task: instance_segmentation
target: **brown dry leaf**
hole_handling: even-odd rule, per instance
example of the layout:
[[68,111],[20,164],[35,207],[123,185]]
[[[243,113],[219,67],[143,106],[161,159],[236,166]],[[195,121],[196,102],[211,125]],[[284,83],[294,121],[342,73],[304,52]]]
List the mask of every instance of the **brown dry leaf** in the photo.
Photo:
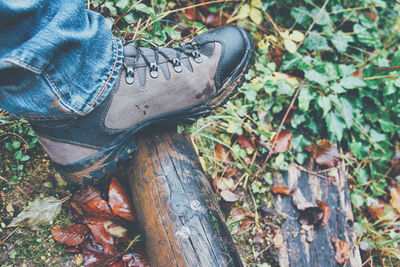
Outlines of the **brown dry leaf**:
[[231,190],[235,187],[235,184],[232,178],[227,179],[225,178],[219,178],[221,179],[216,179],[217,188],[222,191],[226,190],[230,191]]
[[230,154],[229,156],[229,151],[224,145],[217,143],[214,148],[214,154],[216,159],[220,161],[230,161],[231,159]]
[[146,262],[142,256],[140,254],[136,253],[130,253],[132,254],[127,254],[122,257],[123,262],[125,262],[128,267],[139,267],[150,266],[148,262]]
[[220,192],[221,196],[225,201],[230,202],[235,202],[240,198],[237,195],[232,192],[227,190],[224,190]]
[[240,233],[247,230],[248,229],[255,224],[254,219],[248,218],[250,217],[245,217],[241,222],[240,227],[238,231],[238,233]]
[[279,250],[282,246],[284,241],[283,236],[280,230],[278,230],[275,235],[273,239],[273,243],[275,247]]
[[91,267],[104,266],[108,266],[114,263],[120,257],[116,257],[112,254],[108,254],[104,252],[103,248],[100,244],[94,243],[92,239],[88,238],[87,240],[80,245],[82,249],[84,261],[84,266]]
[[104,224],[108,221],[100,219],[89,218],[87,219],[88,223],[87,225],[91,231],[94,242],[98,243],[102,245],[105,253],[108,254],[113,255],[114,253],[114,241],[112,235],[106,230]]
[[400,187],[396,189],[394,188],[390,188],[391,198],[390,202],[392,206],[396,209],[399,214],[400,212]]
[[380,200],[379,199],[379,203],[376,205],[372,205],[368,207],[367,208],[370,215],[372,219],[377,220],[382,218],[386,216],[385,206],[387,206],[387,205],[384,201]]
[[332,144],[326,139],[321,139],[316,146],[313,151],[313,156],[316,160],[317,164],[327,166],[331,168],[337,165],[337,164],[339,160],[339,153],[336,144]]
[[274,194],[282,194],[287,196],[291,194],[291,190],[287,187],[281,186],[274,186],[271,188],[271,192]]
[[114,177],[113,177],[109,187],[109,205],[112,209],[113,213],[129,221],[134,221],[134,217],[128,196],[126,191],[123,187],[121,183]]
[[86,203],[92,200],[100,200],[102,199],[100,191],[94,187],[89,185],[85,189],[81,191],[77,194],[75,194],[73,198],[73,202],[80,203]]
[[86,203],[82,204],[83,209],[90,215],[95,215],[93,216],[99,215],[103,217],[114,216],[114,215],[107,201],[101,199],[99,200],[92,200]]
[[238,140],[238,142],[242,149],[246,149],[251,148],[254,150],[255,150],[255,146],[253,142],[248,138],[243,135],[239,135]]
[[291,139],[293,138],[293,134],[289,131],[288,130],[284,130],[280,132],[278,136],[275,136],[271,142],[273,143],[275,140],[276,138],[276,141],[273,148],[273,152],[275,153],[279,153],[284,152],[290,147]]
[[329,220],[331,215],[331,211],[329,206],[323,201],[317,201],[319,207],[322,211],[323,212],[323,216],[319,226],[321,226],[321,227],[327,224]]
[[89,231],[89,230],[85,225],[81,224],[77,224],[73,225],[70,225],[63,228],[56,226],[51,228],[51,232],[53,236],[54,239],[60,243],[64,244],[68,246],[76,246],[82,243],[85,239]]
[[332,242],[334,245],[336,254],[335,255],[335,261],[336,259],[337,263],[342,264],[346,263],[350,258],[351,251],[351,247],[348,243],[341,240],[333,236],[332,237]]
[[283,60],[283,55],[284,49],[278,46],[274,46],[274,47],[270,49],[270,53],[269,54],[270,60],[276,64],[278,69],[282,66]]

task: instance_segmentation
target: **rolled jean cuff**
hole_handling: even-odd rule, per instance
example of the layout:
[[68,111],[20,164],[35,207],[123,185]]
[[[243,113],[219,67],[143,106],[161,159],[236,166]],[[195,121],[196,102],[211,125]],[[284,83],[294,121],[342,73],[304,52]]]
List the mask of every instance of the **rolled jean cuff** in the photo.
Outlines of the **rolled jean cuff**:
[[113,51],[114,57],[110,61],[109,67],[107,72],[100,79],[100,83],[90,90],[93,92],[87,97],[81,97],[78,95],[73,98],[77,98],[75,99],[73,104],[75,107],[79,107],[79,110],[82,115],[84,115],[90,112],[100,104],[107,96],[111,91],[119,75],[123,62],[123,45],[121,39],[113,36]]

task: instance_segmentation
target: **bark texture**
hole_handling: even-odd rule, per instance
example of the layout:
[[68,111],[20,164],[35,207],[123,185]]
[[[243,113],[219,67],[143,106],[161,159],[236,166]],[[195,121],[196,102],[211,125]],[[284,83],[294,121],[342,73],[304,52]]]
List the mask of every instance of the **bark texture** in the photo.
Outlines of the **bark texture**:
[[146,250],[151,266],[205,266],[209,267],[222,266],[243,266],[239,255],[233,242],[209,182],[203,172],[197,156],[189,138],[176,132],[176,128],[160,127],[145,132],[136,140],[139,150],[127,164],[125,170],[125,175],[129,181],[133,202],[146,245]]
[[[347,266],[362,267],[359,248],[354,244],[355,238],[354,232],[352,227],[354,222],[348,188],[346,173],[343,165],[326,172],[305,172],[304,168],[294,165],[290,165],[288,173],[280,177],[275,177],[274,185],[282,185],[296,190],[291,197],[275,195],[275,207],[279,213],[286,215],[286,219],[281,227],[281,231],[284,239],[284,243],[278,253],[279,262],[280,266],[290,267],[291,266],[299,267],[304,266],[320,266],[324,267],[333,266]],[[330,208],[331,216],[327,224],[322,227],[316,226],[302,226],[297,220],[299,216],[299,211],[295,206],[302,208],[311,206],[315,206],[318,200],[326,202]],[[350,259],[345,265],[338,264],[335,260],[335,251],[332,242],[332,235],[349,243],[352,247]],[[312,165],[307,168],[312,170]]]

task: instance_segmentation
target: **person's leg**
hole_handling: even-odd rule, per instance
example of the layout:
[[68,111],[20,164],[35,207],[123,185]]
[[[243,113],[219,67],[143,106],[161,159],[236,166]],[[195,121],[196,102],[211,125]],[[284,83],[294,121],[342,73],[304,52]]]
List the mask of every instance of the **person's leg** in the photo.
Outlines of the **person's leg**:
[[[1,4],[0,15],[7,14],[10,21],[24,20],[18,27],[27,26],[30,11],[36,19],[31,22],[34,26],[22,31],[21,35],[13,41],[14,47],[0,49],[0,75],[10,77],[0,84],[0,106],[16,115],[30,118],[31,125],[40,138],[44,148],[60,172],[72,181],[84,183],[103,178],[106,173],[115,170],[117,160],[126,159],[135,148],[134,139],[136,132],[150,124],[169,121],[177,121],[187,118],[194,119],[201,115],[207,114],[214,108],[224,103],[244,80],[244,75],[254,60],[254,48],[250,36],[242,29],[230,26],[224,27],[202,34],[178,48],[139,48],[129,44],[122,48],[120,42],[111,38],[111,31],[104,26],[104,19],[83,9],[83,1],[60,1],[57,12],[52,4],[59,1],[47,0],[42,2],[36,1],[31,9]],[[9,35],[20,28],[11,30],[0,28],[2,39],[5,30]],[[79,117],[59,118],[64,115],[76,115]]]
[[84,0],[42,0],[8,1],[0,0],[0,107],[6,110],[13,115],[30,119],[42,119],[69,116],[74,116],[87,114],[103,101],[110,91],[118,75],[122,62],[122,45],[120,40],[112,37],[110,26],[100,14],[86,10]]

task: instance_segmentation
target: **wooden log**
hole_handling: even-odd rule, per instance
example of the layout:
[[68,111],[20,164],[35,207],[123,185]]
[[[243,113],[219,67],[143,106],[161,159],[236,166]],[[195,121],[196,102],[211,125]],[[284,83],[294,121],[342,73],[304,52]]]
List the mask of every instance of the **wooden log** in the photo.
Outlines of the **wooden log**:
[[[290,165],[288,173],[280,177],[275,177],[274,182],[277,185],[286,186],[295,191],[292,196],[287,196],[275,195],[275,205],[277,212],[284,215],[286,219],[281,227],[281,232],[283,236],[284,242],[278,253],[278,257],[280,266],[290,267],[291,266],[299,267],[304,266],[343,266],[337,263],[335,259],[335,250],[331,240],[333,236],[346,242],[351,245],[350,259],[344,266],[361,267],[361,259],[358,247],[355,243],[355,235],[352,227],[354,222],[349,194],[346,174],[345,169],[343,164],[337,168],[334,168],[327,172],[310,172],[303,168],[292,164]],[[299,211],[295,206],[301,209],[308,206],[315,205],[317,201],[323,201],[330,207],[331,215],[328,223],[323,226],[303,226],[298,221]],[[312,170],[312,165],[307,168]]]
[[151,266],[155,267],[160,266],[205,266],[209,267],[222,266],[243,266],[242,262],[233,242],[209,182],[203,172],[197,156],[189,139],[184,135],[176,133],[176,127],[170,128],[159,127],[144,132],[137,138],[138,151],[125,167],[125,176],[129,181],[134,205],[142,232],[144,236],[146,250]]

